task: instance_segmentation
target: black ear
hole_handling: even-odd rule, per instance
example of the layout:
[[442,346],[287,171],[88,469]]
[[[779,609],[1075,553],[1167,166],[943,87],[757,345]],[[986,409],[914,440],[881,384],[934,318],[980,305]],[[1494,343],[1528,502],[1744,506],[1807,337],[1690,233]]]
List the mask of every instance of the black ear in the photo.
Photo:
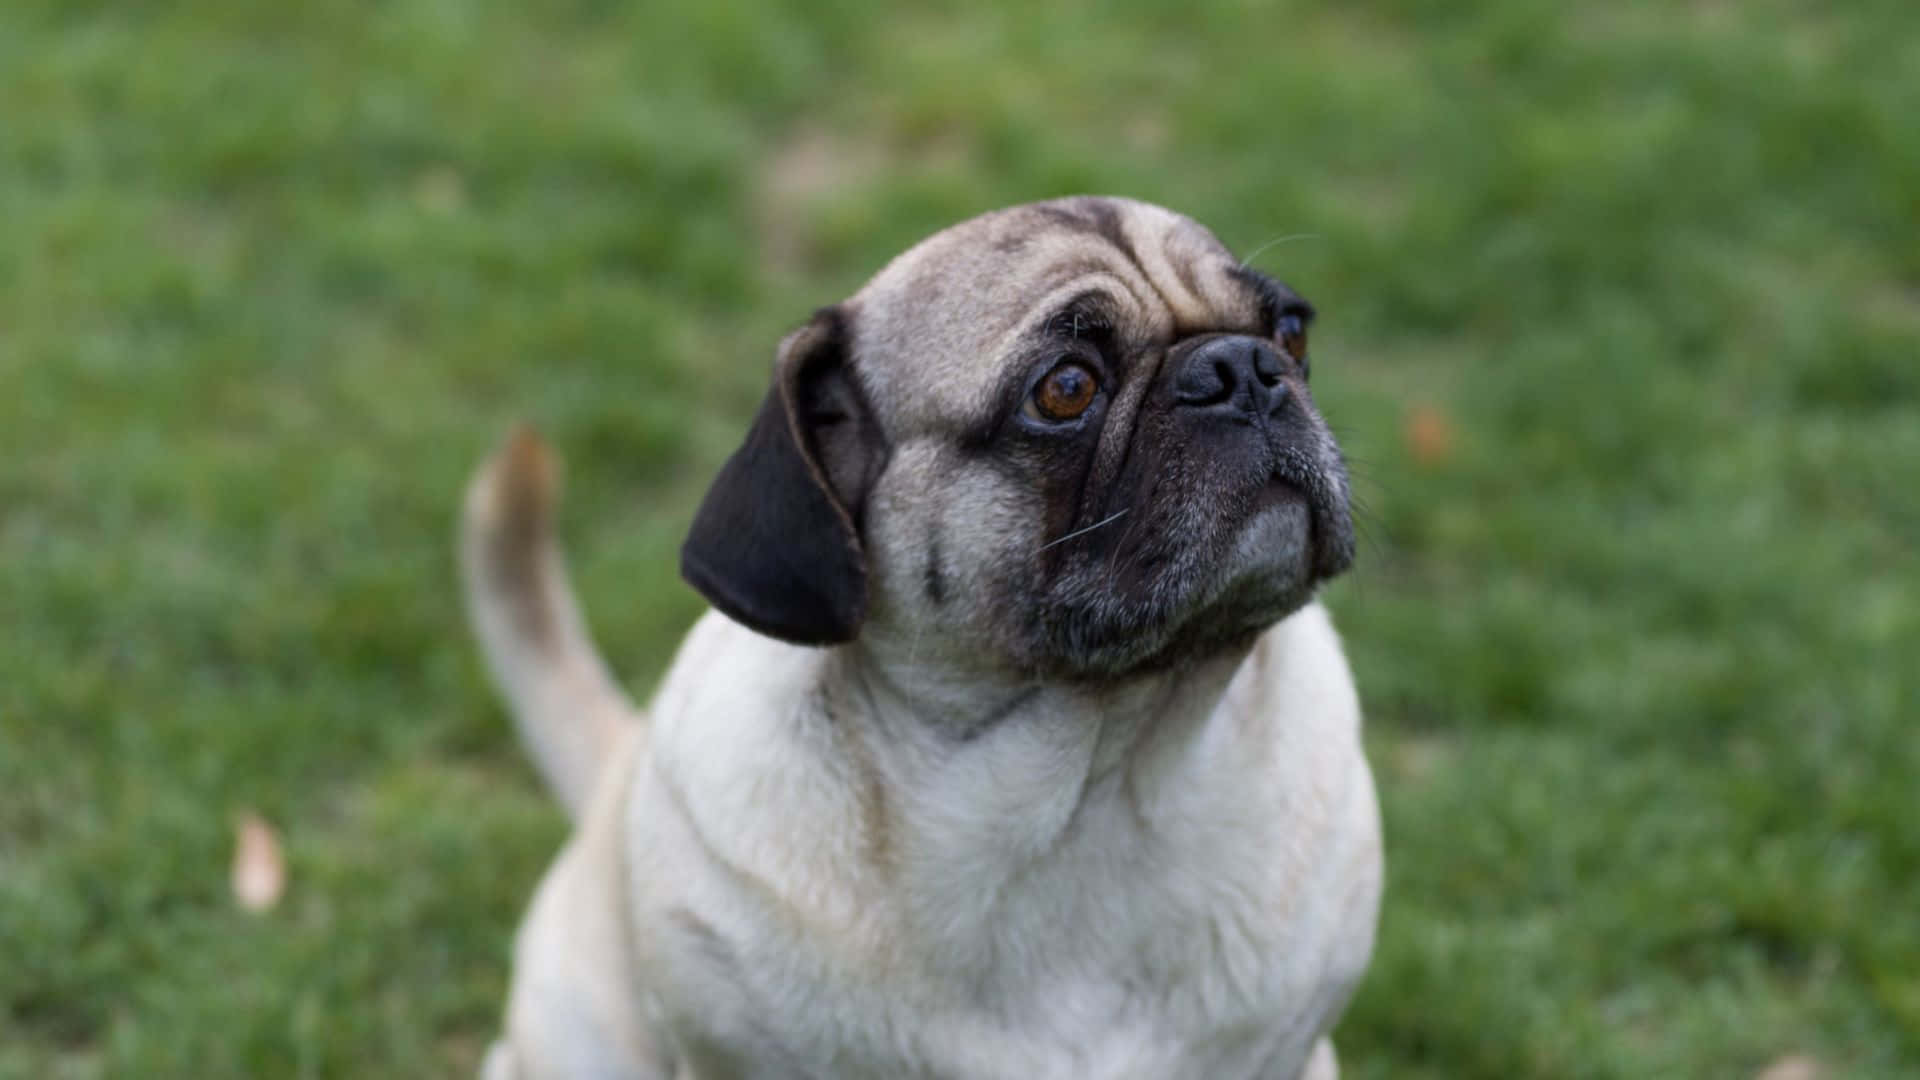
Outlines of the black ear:
[[742,446],[725,463],[701,505],[682,550],[682,575],[719,610],[758,632],[799,644],[820,645],[847,642],[857,634],[867,607],[867,569],[859,529],[866,494],[884,463],[885,443],[848,364],[850,341],[845,314],[829,307],[781,343],[774,381]]

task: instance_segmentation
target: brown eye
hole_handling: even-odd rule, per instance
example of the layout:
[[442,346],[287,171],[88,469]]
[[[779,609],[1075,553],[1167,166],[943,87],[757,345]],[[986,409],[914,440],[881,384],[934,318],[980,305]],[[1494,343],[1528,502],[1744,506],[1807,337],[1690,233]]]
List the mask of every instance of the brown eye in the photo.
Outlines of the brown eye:
[[1308,343],[1305,319],[1296,314],[1285,314],[1279,319],[1276,336],[1283,350],[1301,367],[1302,373],[1306,373],[1308,367],[1307,352]]
[[1094,401],[1098,390],[1097,376],[1083,364],[1069,361],[1060,364],[1051,370],[1034,389],[1029,406],[1030,415],[1037,414],[1037,418],[1058,422],[1070,421],[1084,414]]

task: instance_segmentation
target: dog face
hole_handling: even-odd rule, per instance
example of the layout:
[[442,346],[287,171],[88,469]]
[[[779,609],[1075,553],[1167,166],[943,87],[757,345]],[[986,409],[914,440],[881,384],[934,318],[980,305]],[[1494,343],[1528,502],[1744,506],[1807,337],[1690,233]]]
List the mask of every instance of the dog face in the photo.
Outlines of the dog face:
[[943,231],[894,260],[861,291],[783,341],[771,390],[750,434],[708,493],[682,555],[685,575],[720,610],[763,633],[805,644],[912,641],[915,661],[977,668],[984,664],[1047,679],[1111,679],[1216,653],[1243,642],[1308,601],[1316,585],[1349,565],[1354,545],[1343,459],[1308,394],[1306,340],[1313,309],[1286,287],[1244,267],[1198,223],[1154,206],[1107,198],[1073,198],[998,211]]

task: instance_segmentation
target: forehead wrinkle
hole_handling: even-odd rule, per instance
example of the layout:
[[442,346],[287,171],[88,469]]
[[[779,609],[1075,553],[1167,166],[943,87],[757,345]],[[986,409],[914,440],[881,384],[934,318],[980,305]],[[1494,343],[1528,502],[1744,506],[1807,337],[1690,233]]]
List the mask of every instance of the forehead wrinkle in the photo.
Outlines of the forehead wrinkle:
[[[1231,297],[1222,297],[1217,288],[1209,288],[1209,278],[1235,279],[1230,268],[1239,265],[1211,233],[1190,220],[1164,211],[1126,217],[1119,226],[1126,235],[1128,252],[1138,264],[1142,276],[1171,317],[1175,337],[1245,324],[1250,325],[1259,321],[1259,299],[1246,297],[1245,283],[1234,280]],[[1233,307],[1220,306],[1226,299]]]
[[[1060,282],[1042,296],[1017,326],[1015,336],[1046,331],[1051,321],[1069,306],[1085,297],[1097,296],[1111,304],[1118,322],[1145,321],[1159,329],[1164,320],[1156,319],[1151,308],[1141,304],[1139,297],[1122,275],[1114,272],[1111,266],[1089,272],[1084,268],[1060,276]],[[1125,327],[1115,326],[1115,332],[1123,331]]]
[[1054,256],[1042,262],[1035,284],[1048,291],[1049,296],[1064,284],[1082,282],[1082,292],[1094,288],[1087,280],[1108,277],[1121,287],[1116,295],[1133,301],[1128,315],[1147,324],[1148,336],[1159,337],[1171,332],[1171,323],[1157,309],[1158,294],[1129,253],[1099,232],[1060,224],[1043,234],[1042,254]]
[[1031,349],[1022,347],[1021,343],[1046,337],[1052,321],[1068,304],[1094,291],[1111,296],[1112,289],[1103,289],[1102,285],[1118,283],[1118,279],[1103,273],[1093,274],[1091,282],[1085,274],[1077,273],[1069,276],[1022,313],[1020,318],[982,347],[981,354],[1001,360],[997,369],[982,371],[983,377],[973,389],[970,401],[964,410],[963,422],[972,425],[997,419],[1012,385],[1025,382]]
[[[1114,214],[1110,209],[1095,215],[1096,221],[1061,211],[1048,219],[1059,223],[1043,234],[1045,249],[1077,251],[1081,257],[1060,272],[1073,274],[1090,262],[1102,264],[1119,279],[1135,302],[1134,313],[1145,317],[1148,340],[1164,340],[1241,323],[1244,312],[1218,308],[1217,301],[1225,299],[1204,280],[1215,262],[1224,267],[1233,263],[1230,253],[1195,222],[1147,206],[1135,214]],[[1235,308],[1245,307],[1249,324],[1259,319],[1257,302],[1245,306],[1243,290],[1236,281],[1230,300]]]
[[1187,289],[1172,266],[1165,249],[1169,236],[1163,231],[1158,243],[1146,248],[1155,258],[1151,265],[1136,242],[1130,245],[1135,259],[1147,284],[1154,290],[1172,320],[1174,333],[1192,332],[1193,328],[1203,320],[1198,309],[1201,305],[1200,299]]
[[[1225,266],[1232,258],[1203,228],[1182,217],[1142,204],[1096,199],[1108,212],[1083,218],[1093,207],[1053,208],[1053,212],[1003,211],[951,228],[896,256],[848,302],[861,338],[860,364],[876,398],[889,403],[902,429],[943,425],[978,410],[999,388],[1014,339],[1057,310],[1067,290],[1108,292],[1115,306],[1115,344],[1127,354],[1171,342],[1180,335],[1242,322],[1242,315],[1212,306],[1229,298],[1215,283],[1214,255]],[[893,354],[925,353],[930,345],[947,354],[938,365],[894,363]],[[1231,306],[1248,308],[1247,321],[1257,320],[1257,306],[1236,281]]]
[[[1064,245],[1082,257],[1064,262],[1048,260],[1034,282],[1047,290],[999,333],[981,343],[979,355],[1014,358],[996,371],[981,371],[982,377],[972,388],[971,401],[965,411],[969,417],[994,417],[1004,405],[1008,380],[1023,381],[1027,370],[1019,343],[1045,336],[1053,319],[1068,305],[1089,294],[1098,294],[1115,306],[1115,329],[1125,355],[1138,351],[1150,343],[1171,341],[1179,332],[1159,289],[1155,288],[1141,268],[1121,249],[1104,240],[1098,253],[1089,253],[1078,244]],[[1130,384],[1119,397],[1137,397]],[[1075,239],[1084,239],[1086,234],[1076,234]]]

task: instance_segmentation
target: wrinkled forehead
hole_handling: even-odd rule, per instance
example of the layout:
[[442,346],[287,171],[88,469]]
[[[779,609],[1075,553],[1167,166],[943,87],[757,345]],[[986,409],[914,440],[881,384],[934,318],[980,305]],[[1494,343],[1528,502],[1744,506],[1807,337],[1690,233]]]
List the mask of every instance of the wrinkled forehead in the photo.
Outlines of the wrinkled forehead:
[[898,257],[850,300],[860,377],[896,420],[911,423],[977,415],[1000,382],[1004,364],[1065,308],[1103,307],[1125,341],[1142,346],[1208,331],[1258,332],[1271,316],[1269,296],[1207,229],[1189,219],[1152,205],[1113,199],[1077,198],[1000,210],[942,231]]

